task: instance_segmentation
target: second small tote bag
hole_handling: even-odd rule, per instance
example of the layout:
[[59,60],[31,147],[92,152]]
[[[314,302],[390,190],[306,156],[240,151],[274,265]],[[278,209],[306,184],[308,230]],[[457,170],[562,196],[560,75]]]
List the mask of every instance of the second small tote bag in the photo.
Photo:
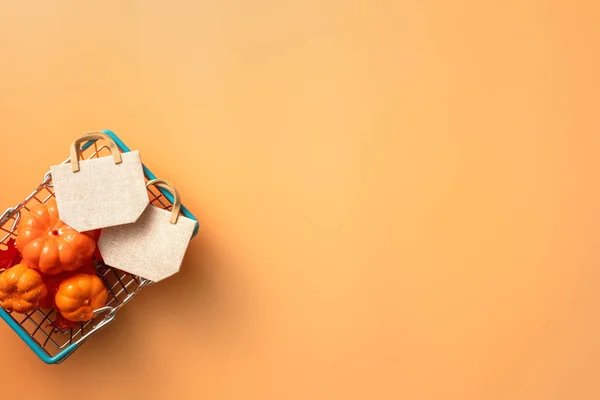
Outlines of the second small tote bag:
[[197,224],[195,220],[180,215],[181,201],[178,191],[170,182],[158,179],[147,182],[147,186],[156,185],[171,192],[174,196],[173,209],[169,211],[152,206],[147,208],[137,222],[130,224],[103,229],[98,245],[104,260],[107,264],[124,271],[152,281],[157,282],[176,274],[179,270],[185,253]]

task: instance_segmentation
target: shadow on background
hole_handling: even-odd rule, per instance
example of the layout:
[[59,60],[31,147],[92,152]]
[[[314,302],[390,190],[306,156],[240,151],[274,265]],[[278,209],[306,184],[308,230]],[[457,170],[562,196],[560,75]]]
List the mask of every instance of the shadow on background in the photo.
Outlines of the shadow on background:
[[[207,341],[235,339],[236,332],[240,332],[239,325],[244,314],[244,305],[240,303],[234,277],[220,258],[216,247],[207,235],[200,233],[191,243],[179,273],[171,277],[142,290],[132,301],[119,312],[115,321],[91,337],[66,363],[94,359],[99,366],[109,367],[116,357],[133,368],[151,356],[166,341],[173,351],[185,351],[179,344],[192,340],[202,340],[203,336]],[[162,337],[156,334],[158,324]]]

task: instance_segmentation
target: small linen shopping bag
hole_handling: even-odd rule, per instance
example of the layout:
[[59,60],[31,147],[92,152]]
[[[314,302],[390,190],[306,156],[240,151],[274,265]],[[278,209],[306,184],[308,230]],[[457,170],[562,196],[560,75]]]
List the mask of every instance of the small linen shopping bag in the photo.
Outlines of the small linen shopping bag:
[[[60,219],[79,232],[87,231],[135,222],[147,207],[149,203],[141,159],[138,151],[121,153],[115,142],[107,135],[101,132],[87,132],[72,143],[70,151],[70,163],[50,167]],[[113,157],[103,157],[80,161],[80,146],[83,141],[105,139]]]
[[178,191],[170,182],[160,179],[148,181],[147,186],[155,185],[171,192],[174,197],[172,212],[152,206],[147,208],[137,222],[103,229],[98,243],[98,247],[106,264],[113,267],[155,282],[162,280],[175,274],[180,270],[181,264],[197,222],[184,216],[180,216],[181,201]]

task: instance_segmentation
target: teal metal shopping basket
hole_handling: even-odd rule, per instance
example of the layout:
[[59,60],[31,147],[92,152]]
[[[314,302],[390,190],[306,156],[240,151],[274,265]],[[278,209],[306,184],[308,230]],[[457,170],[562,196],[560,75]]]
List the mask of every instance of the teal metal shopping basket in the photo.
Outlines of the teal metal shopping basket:
[[[55,364],[62,362],[92,335],[112,322],[120,308],[132,300],[141,289],[152,284],[152,282],[108,266],[99,260],[95,260],[96,270],[108,290],[109,296],[106,306],[95,311],[96,316],[92,321],[80,323],[77,327],[61,331],[51,325],[57,314],[52,310],[37,310],[24,314],[7,311],[0,307],[0,316],[36,354],[44,363]],[[53,186],[49,171],[37,189],[18,205],[8,209],[0,216],[0,248],[4,247],[11,238],[16,240],[16,229],[21,216],[21,211],[47,201],[53,196]],[[174,201],[173,195],[165,189],[152,186],[148,188],[151,205],[170,210]],[[82,146],[81,157],[87,159],[111,155],[110,148],[101,140],[90,140]],[[117,144],[122,153],[131,151],[117,135],[110,131],[104,131]],[[143,169],[147,180],[157,179],[155,175],[144,164]],[[193,220],[198,221],[187,208],[182,205],[181,214]],[[198,233],[198,222],[193,235]]]

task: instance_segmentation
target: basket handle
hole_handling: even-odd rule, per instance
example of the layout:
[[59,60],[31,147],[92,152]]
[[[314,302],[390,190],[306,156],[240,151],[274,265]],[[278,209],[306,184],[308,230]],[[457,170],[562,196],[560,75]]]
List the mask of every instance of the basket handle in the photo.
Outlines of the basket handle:
[[172,224],[176,224],[178,219],[181,207],[181,199],[178,191],[172,183],[166,180],[162,179],[155,179],[147,182],[146,185],[148,187],[154,185],[167,190],[173,195],[174,199],[173,206],[171,214],[170,221]]
[[106,134],[102,132],[87,132],[74,141],[71,146],[70,153],[70,158],[73,172],[78,172],[80,169],[79,161],[80,153],[80,146],[82,142],[90,140],[103,140],[107,141],[109,147],[114,159],[116,165],[122,162],[121,153],[116,143]]

